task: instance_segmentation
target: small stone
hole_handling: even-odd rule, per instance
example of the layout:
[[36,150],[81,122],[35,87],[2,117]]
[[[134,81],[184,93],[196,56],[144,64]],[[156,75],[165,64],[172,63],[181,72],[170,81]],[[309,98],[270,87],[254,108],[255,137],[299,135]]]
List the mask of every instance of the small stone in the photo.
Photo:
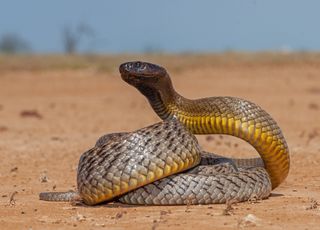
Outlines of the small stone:
[[59,224],[63,221],[61,219],[58,219],[51,222],[54,224]]
[[120,212],[116,214],[115,218],[118,219],[122,218],[123,214],[124,213]]
[[18,169],[18,167],[15,167],[11,169],[10,172],[16,172]]
[[308,104],[309,109],[314,110],[319,110],[319,105],[315,103],[309,103],[309,106]]
[[86,217],[83,215],[78,213],[76,216],[76,221],[77,221],[81,222],[86,220]]
[[160,215],[165,215],[169,213],[167,212],[162,210],[161,212],[160,210]]
[[9,129],[5,126],[0,126],[0,132],[4,132],[8,130]]
[[212,136],[206,136],[206,141],[210,142],[214,140],[214,137]]
[[105,224],[103,223],[95,223],[94,226],[99,227],[105,227]]
[[256,217],[256,216],[252,214],[249,214],[243,218],[239,223],[239,226],[242,227],[252,227],[257,226],[259,221],[260,221],[260,219]]
[[29,117],[33,117],[38,119],[42,119],[44,117],[36,110],[24,110],[20,112],[20,116],[24,118]]

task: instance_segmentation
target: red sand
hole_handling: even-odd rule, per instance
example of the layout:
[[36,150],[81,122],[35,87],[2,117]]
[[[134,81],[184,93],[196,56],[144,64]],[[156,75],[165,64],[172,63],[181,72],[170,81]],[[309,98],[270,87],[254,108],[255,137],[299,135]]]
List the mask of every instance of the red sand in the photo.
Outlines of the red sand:
[[[231,64],[219,63],[212,66],[201,64],[201,61],[189,62],[187,66],[177,58],[171,58],[175,65],[169,68],[176,91],[189,98],[223,95],[241,97],[257,103],[274,117],[282,129],[291,151],[291,167],[289,176],[283,184],[272,192],[272,196],[267,200],[234,204],[229,212],[225,205],[144,207],[115,204],[106,204],[93,207],[75,206],[68,203],[51,203],[38,200],[38,193],[42,191],[65,191],[76,187],[76,170],[80,155],[92,146],[100,135],[113,132],[134,130],[159,121],[144,97],[133,88],[122,81],[117,71],[118,60],[109,71],[98,70],[94,68],[32,69],[27,68],[3,70],[0,75],[0,156],[2,160],[0,171],[0,229],[126,229],[233,229],[237,228],[276,229],[319,229],[320,223],[320,115],[320,65],[301,61],[295,62],[287,61],[278,65],[271,62],[257,63],[252,60],[246,63],[235,61]],[[209,138],[198,136],[203,149],[220,154],[238,156],[251,156],[256,154],[251,146],[235,138],[223,136],[213,136]],[[161,57],[159,63],[171,63],[170,57]]]

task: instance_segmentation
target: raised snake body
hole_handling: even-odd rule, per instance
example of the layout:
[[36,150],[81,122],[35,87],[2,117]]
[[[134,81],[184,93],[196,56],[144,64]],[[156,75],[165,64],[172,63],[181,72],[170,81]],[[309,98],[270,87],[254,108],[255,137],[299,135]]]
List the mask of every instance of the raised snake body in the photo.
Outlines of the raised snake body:
[[[277,187],[287,176],[289,169],[289,155],[287,145],[280,129],[272,118],[258,106],[252,103],[241,99],[229,97],[217,97],[194,100],[188,100],[175,92],[168,74],[164,68],[150,63],[131,62],[120,65],[120,72],[123,79],[144,94],[155,111],[164,121],[148,127],[129,133],[105,135],[98,140],[95,147],[84,153],[80,158],[77,177],[78,192],[54,193],[40,193],[40,199],[58,201],[80,199],[87,204],[92,205],[117,198],[123,202],[134,204],[196,204],[223,203],[229,200],[244,201],[253,197],[262,199],[268,197],[272,188]],[[224,158],[220,156],[207,154],[201,151],[197,141],[193,134],[227,134],[235,136],[247,141],[257,150],[261,157],[263,162],[256,158],[239,160]]]

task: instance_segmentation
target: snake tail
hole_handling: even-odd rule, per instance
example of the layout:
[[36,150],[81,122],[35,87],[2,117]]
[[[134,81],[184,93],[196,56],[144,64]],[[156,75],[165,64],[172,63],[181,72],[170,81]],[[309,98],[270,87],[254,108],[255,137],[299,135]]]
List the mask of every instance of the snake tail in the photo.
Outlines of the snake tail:
[[79,193],[71,191],[67,192],[42,192],[39,194],[39,198],[40,200],[51,201],[80,201],[81,199]]

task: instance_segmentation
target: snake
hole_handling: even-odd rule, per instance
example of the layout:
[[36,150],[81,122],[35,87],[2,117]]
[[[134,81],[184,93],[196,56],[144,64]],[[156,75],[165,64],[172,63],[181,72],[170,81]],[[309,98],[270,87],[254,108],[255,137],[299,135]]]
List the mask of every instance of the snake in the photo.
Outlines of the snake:
[[[288,175],[290,166],[290,159],[288,146],[280,128],[272,117],[258,105],[243,99],[232,97],[215,97],[196,99],[187,99],[177,93],[165,68],[155,64],[137,61],[120,64],[119,70],[123,80],[137,89],[145,96],[153,109],[163,121],[132,132],[107,134],[99,138],[95,146],[87,151],[80,157],[77,175],[77,192],[42,192],[39,196],[41,200],[54,201],[67,201],[80,200],[88,205],[95,205],[103,202],[118,201],[129,204],[152,205],[173,205],[225,203],[231,201],[241,202],[252,198],[265,199],[270,195],[271,191],[280,185]],[[229,158],[203,151],[194,134],[223,134],[235,136],[251,144],[258,152],[260,158],[239,159]]]

